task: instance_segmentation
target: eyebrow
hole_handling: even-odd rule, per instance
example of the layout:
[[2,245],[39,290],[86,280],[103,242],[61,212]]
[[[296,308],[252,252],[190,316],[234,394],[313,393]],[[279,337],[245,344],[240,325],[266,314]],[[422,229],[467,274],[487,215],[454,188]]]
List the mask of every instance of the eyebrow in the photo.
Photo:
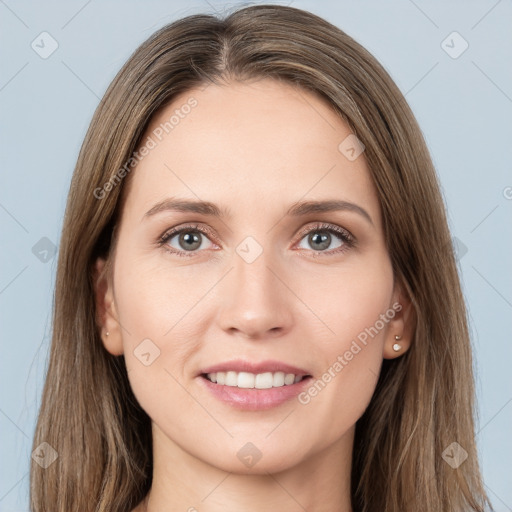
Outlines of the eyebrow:
[[[214,203],[206,201],[201,201],[173,198],[168,198],[158,203],[145,213],[143,219],[150,217],[158,213],[166,211],[183,212],[190,212],[212,217],[223,218],[231,217],[228,209],[222,209]],[[365,209],[353,203],[342,200],[325,200],[323,201],[306,201],[293,203],[286,212],[286,216],[297,217],[304,216],[313,213],[322,213],[338,211],[348,211],[356,213],[360,215],[371,224],[374,225],[371,217]]]

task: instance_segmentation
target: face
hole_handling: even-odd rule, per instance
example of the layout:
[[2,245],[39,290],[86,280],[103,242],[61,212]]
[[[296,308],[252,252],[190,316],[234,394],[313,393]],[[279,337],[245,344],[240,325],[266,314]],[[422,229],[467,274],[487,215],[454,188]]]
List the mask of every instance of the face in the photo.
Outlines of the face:
[[[99,306],[108,312],[103,318],[104,344],[112,354],[124,354],[130,382],[137,399],[152,420],[155,439],[162,446],[175,447],[200,460],[229,472],[280,472],[346,442],[372,397],[383,358],[400,356],[392,349],[396,335],[404,335],[403,298],[395,283],[383,233],[379,201],[363,154],[349,136],[351,130],[322,100],[309,93],[267,79],[257,82],[210,86],[185,92],[155,116],[145,136],[122,212],[111,283],[98,288]],[[402,354],[407,348],[407,339],[402,339]]]

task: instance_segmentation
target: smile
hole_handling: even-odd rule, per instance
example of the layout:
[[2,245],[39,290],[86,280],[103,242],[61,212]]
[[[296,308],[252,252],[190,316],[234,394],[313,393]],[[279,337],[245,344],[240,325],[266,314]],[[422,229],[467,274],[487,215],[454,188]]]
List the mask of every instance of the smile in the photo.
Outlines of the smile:
[[305,375],[298,375],[291,373],[285,373],[280,371],[276,372],[268,372],[255,374],[248,372],[240,372],[232,371],[220,372],[221,371],[201,375],[214,384],[225,386],[236,387],[246,389],[264,389],[277,388],[285,386],[289,386],[299,382],[309,376]]

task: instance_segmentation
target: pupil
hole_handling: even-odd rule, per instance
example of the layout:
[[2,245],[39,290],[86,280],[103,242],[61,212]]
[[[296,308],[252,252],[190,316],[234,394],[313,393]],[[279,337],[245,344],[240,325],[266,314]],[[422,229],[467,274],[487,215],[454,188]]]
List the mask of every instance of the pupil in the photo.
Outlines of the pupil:
[[327,233],[321,234],[317,233],[312,235],[311,236],[311,241],[315,244],[319,244],[321,247],[318,248],[324,249],[328,247],[329,246],[330,238],[331,235]]
[[200,245],[200,240],[198,234],[194,234],[186,233],[181,235],[181,242],[184,242],[186,250],[190,250],[198,248]]

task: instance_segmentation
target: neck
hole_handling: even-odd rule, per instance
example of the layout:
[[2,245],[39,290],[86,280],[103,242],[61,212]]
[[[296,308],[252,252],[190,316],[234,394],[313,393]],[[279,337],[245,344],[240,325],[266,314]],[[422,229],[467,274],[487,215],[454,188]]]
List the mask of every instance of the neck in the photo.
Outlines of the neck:
[[244,512],[254,512],[264,510],[279,510],[283,512],[302,510],[310,512],[351,512],[350,495],[350,474],[354,429],[348,432],[334,444],[315,454],[302,460],[299,464],[277,473],[262,471],[258,474],[241,474],[222,470],[186,452],[173,442],[157,427],[153,426],[153,445],[154,455],[152,487],[145,499],[133,512],[168,512],[179,510],[190,512],[223,512],[227,510],[244,510]]

